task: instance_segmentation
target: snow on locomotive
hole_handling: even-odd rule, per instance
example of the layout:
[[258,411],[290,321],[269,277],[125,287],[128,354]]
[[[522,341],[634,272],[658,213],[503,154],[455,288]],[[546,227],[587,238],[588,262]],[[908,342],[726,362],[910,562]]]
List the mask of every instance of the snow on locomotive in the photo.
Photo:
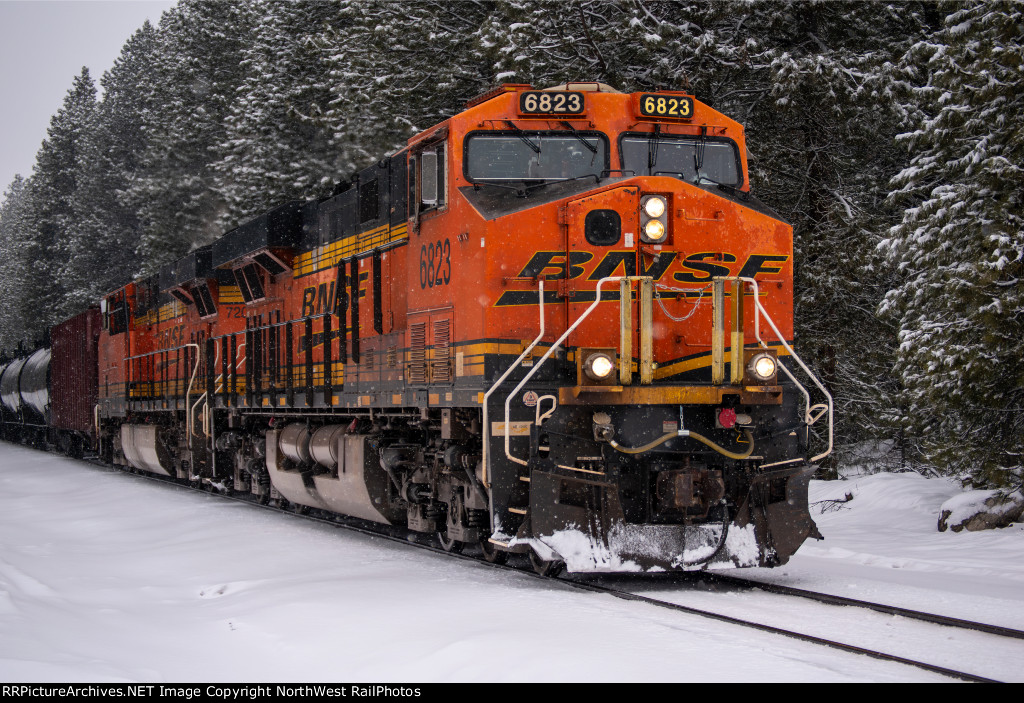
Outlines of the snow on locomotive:
[[[470,101],[465,111],[415,136],[404,149],[355,175],[326,200],[284,203],[165,268],[108,294],[99,307],[55,328],[52,373],[40,375],[40,360],[14,361],[0,375],[6,435],[32,424],[67,452],[90,447],[112,463],[254,496],[262,501],[328,511],[435,535],[449,551],[478,544],[489,561],[526,551],[541,573],[660,570],[783,564],[816,529],[807,507],[807,484],[818,460],[831,451],[832,399],[793,351],[793,230],[749,192],[743,127],[681,91],[624,94],[597,82],[542,89],[509,84]],[[17,386],[27,369],[49,399],[32,396],[30,421]]]

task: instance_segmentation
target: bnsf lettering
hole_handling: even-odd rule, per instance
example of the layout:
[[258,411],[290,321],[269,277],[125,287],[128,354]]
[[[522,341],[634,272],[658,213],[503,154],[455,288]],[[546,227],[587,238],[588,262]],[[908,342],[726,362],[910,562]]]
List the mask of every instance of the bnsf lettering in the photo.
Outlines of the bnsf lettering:
[[[781,272],[782,268],[781,264],[787,260],[789,256],[771,255],[751,255],[746,262],[740,272],[738,276],[754,278],[758,273],[776,274]],[[773,262],[778,262],[779,266],[769,265],[765,265]]]
[[[327,313],[334,313],[335,305],[340,298],[343,303],[346,295],[344,291],[337,297],[335,289],[337,282],[333,281],[329,283],[322,283],[317,286],[311,286],[303,289],[302,311],[300,316],[305,317]],[[369,273],[360,273],[360,282],[368,280]],[[359,297],[362,298],[366,296],[366,291],[360,288]]]
[[[541,251],[535,253],[531,259],[517,276],[525,278],[537,278],[543,275],[552,280],[566,278],[566,259],[565,252],[555,251]],[[569,278],[576,278],[582,276],[584,272],[583,264],[588,263],[593,257],[592,252],[582,251],[575,251],[570,253],[569,260]],[[555,272],[544,273],[551,269]]]
[[[725,252],[700,252],[684,256],[680,253],[666,251],[653,258],[646,255],[639,257],[642,274],[660,282],[674,268],[670,278],[678,283],[709,284],[714,277],[738,275],[752,278],[769,274],[780,274],[789,255],[750,254],[736,275],[734,266],[738,261],[737,255]],[[637,268],[636,251],[608,251],[591,267],[586,265],[594,258],[592,252],[582,251],[570,252],[568,263],[569,279],[584,278],[589,281],[596,281],[602,278],[621,275],[635,276]],[[523,278],[534,278],[543,275],[550,279],[565,279],[567,265],[565,252],[553,251],[541,251],[535,253],[518,275]],[[522,291],[506,291],[494,305],[498,307],[535,304],[535,294]],[[556,291],[547,291],[546,300],[552,304],[559,299]],[[617,293],[609,292],[607,299],[612,300]]]
[[[636,254],[632,251],[613,251],[606,254],[597,265],[588,277],[588,280],[598,280],[606,277],[618,275],[636,276]],[[619,269],[622,273],[618,273]]]
[[[685,258],[682,265],[689,270],[675,273],[673,277],[677,282],[700,283],[706,283],[718,276],[731,276],[730,270],[728,267],[708,262],[707,259],[717,260],[726,263],[733,263],[737,260],[735,256],[729,253],[703,252],[690,255]],[[697,276],[694,272],[703,273],[703,276]]]
[[185,325],[178,325],[159,332],[157,338],[157,349],[167,349],[177,347],[184,343],[184,335]]

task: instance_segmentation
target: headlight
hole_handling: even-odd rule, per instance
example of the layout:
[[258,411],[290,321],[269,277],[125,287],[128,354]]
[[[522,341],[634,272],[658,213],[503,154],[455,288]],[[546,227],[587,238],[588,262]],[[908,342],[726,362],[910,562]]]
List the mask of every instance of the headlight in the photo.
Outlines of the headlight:
[[584,372],[593,380],[599,382],[605,381],[611,375],[615,368],[614,360],[608,355],[603,353],[596,353],[589,356],[584,363]]
[[657,241],[661,239],[665,236],[665,225],[659,220],[651,220],[646,223],[644,230],[648,240]]
[[753,374],[760,379],[767,380],[775,376],[777,369],[777,362],[770,354],[758,354],[751,359],[748,367]]
[[666,207],[666,203],[664,199],[659,197],[650,197],[644,205],[644,211],[649,217],[656,218],[660,218],[665,213]]
[[640,205],[640,232],[642,241],[654,244],[665,244],[668,239],[668,202],[666,197],[658,195],[646,195],[641,198]]

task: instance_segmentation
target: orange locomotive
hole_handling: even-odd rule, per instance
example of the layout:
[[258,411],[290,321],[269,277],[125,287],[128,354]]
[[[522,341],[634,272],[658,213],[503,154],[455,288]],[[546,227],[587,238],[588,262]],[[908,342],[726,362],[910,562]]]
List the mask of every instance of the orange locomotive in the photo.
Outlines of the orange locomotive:
[[[682,92],[623,94],[601,83],[578,83],[540,90],[507,84],[470,102],[465,111],[417,135],[402,151],[357,174],[323,201],[285,203],[166,268],[105,297],[98,349],[98,398],[91,432],[103,457],[116,463],[278,502],[436,533],[446,550],[477,544],[489,560],[527,551],[539,571],[625,571],[782,564],[816,529],[807,509],[807,484],[815,462],[831,450],[832,400],[793,352],[793,230],[750,194],[743,127]],[[827,402],[812,406],[810,387]]]

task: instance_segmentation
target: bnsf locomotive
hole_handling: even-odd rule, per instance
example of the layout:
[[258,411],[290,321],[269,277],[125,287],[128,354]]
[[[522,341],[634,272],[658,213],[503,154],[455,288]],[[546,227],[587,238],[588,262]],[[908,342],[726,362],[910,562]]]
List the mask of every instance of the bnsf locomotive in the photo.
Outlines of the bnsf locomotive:
[[471,101],[463,112],[415,136],[401,151],[354,175],[325,200],[284,203],[146,278],[112,291],[97,306],[51,329],[49,346],[5,364],[0,379],[5,435],[210,487],[301,510],[314,509],[434,534],[446,550],[478,546],[489,561],[527,552],[539,572],[647,571],[784,564],[808,536],[819,536],[807,508],[807,484],[817,461],[832,449],[832,400],[793,350],[793,230],[750,193],[743,127],[682,91],[623,94],[601,83],[577,83],[541,90],[509,83]]

